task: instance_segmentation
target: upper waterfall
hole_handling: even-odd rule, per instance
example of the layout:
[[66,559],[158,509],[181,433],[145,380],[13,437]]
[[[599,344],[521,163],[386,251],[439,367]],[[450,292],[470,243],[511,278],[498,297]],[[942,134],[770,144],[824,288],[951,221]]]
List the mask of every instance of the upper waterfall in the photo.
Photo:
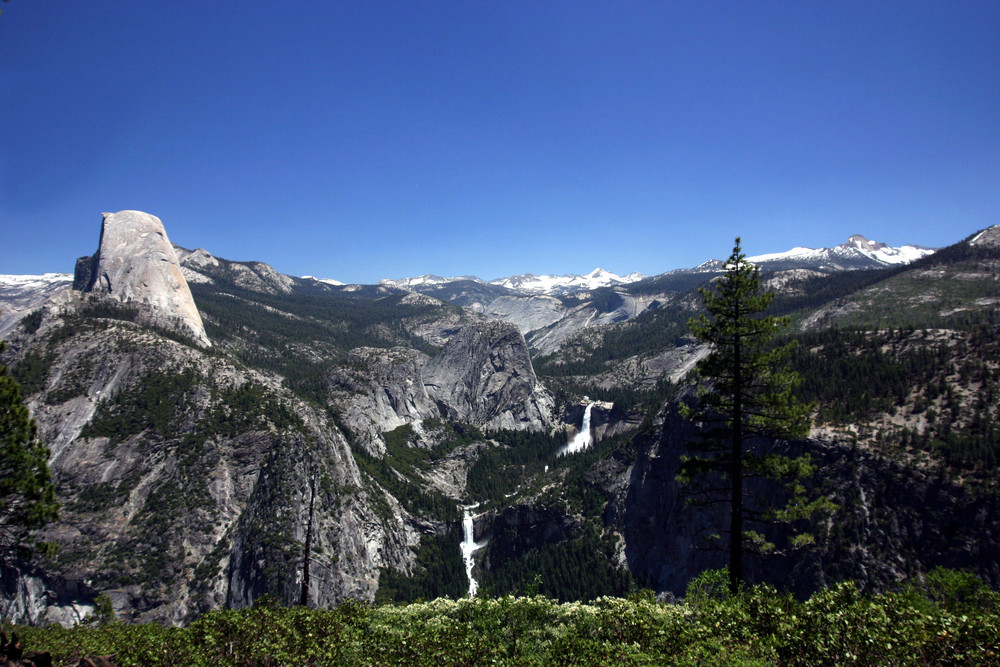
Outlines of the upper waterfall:
[[591,413],[595,403],[589,403],[585,410],[580,431],[569,443],[558,452],[558,456],[577,453],[585,450],[589,448],[593,441],[591,430]]

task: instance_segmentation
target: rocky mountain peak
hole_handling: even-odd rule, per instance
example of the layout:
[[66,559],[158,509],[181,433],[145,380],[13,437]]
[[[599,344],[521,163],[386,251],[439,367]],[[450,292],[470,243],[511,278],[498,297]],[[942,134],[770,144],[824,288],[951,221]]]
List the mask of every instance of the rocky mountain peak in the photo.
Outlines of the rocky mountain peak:
[[181,270],[177,255],[159,218],[140,211],[125,210],[114,213],[104,213],[99,247],[95,255],[78,259],[73,287],[77,290],[103,295],[123,303],[139,303],[148,308],[148,314],[157,324],[182,330],[206,348],[211,345],[188,285]]
[[862,250],[871,251],[875,251],[887,247],[886,244],[872,241],[859,234],[850,236],[845,246],[852,247]]

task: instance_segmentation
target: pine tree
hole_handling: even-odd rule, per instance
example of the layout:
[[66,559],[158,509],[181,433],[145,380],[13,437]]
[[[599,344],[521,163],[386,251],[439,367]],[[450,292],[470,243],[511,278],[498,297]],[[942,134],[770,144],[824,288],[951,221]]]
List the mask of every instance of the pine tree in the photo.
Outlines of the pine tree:
[[[800,380],[787,364],[795,342],[782,346],[774,345],[774,336],[790,322],[787,317],[762,316],[775,295],[761,290],[759,268],[746,260],[738,237],[724,272],[711,289],[700,290],[707,313],[690,320],[689,327],[696,338],[711,345],[711,352],[698,363],[698,372],[704,383],[699,386],[696,406],[682,406],[682,416],[701,425],[701,438],[689,444],[690,456],[683,456],[679,480],[687,484],[704,483],[692,496],[693,504],[729,503],[729,571],[731,591],[737,592],[743,579],[744,548],[765,552],[775,549],[760,533],[746,529],[746,523],[769,522],[792,522],[831,507],[825,498],[809,500],[801,480],[815,471],[808,456],[794,457],[755,454],[755,446],[771,438],[794,439],[808,434],[812,407],[797,400],[795,390]],[[791,500],[781,509],[745,505],[745,480],[750,476],[785,481]],[[810,541],[808,534],[795,537],[792,544],[800,547]]]
[[[33,531],[58,518],[58,507],[48,465],[49,450],[37,439],[37,426],[23,402],[20,386],[8,373],[8,368],[0,363],[0,559],[6,559],[30,549],[29,540]],[[0,341],[0,353],[6,348],[6,341]]]

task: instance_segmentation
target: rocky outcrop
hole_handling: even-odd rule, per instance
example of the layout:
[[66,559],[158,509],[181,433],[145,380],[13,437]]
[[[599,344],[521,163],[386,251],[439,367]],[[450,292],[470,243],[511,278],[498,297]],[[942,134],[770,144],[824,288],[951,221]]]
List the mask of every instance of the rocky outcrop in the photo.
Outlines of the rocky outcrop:
[[443,415],[450,419],[480,425],[487,429],[544,430],[550,422],[553,403],[550,395],[537,381],[524,338],[515,325],[502,322],[485,322],[467,326],[457,333],[439,354],[427,363],[423,370],[423,379],[428,394],[438,405]]
[[[377,568],[382,567],[406,568],[409,549],[417,544],[420,536],[402,518],[407,514],[390,495],[385,498],[391,514],[379,516],[366,493],[361,491],[362,479],[339,435],[328,431],[325,438],[311,441],[297,434],[271,450],[234,532],[228,567],[225,606],[233,608],[251,607],[255,599],[266,593],[285,601],[299,601],[304,587],[309,605],[327,606],[347,598],[373,600],[378,585]],[[303,579],[307,544],[310,576],[307,584]]]
[[68,581],[59,577],[53,577],[30,563],[20,560],[7,563],[0,561],[0,601],[5,619],[23,622],[41,620],[66,626],[78,624],[94,609],[92,602],[99,592],[84,581]]
[[[0,339],[7,339],[9,335],[26,316],[42,307],[44,303],[56,295],[69,290],[72,283],[72,274],[50,274],[22,276],[0,275]],[[36,323],[29,328],[38,327]]]
[[342,419],[355,438],[355,443],[363,447],[373,456],[382,456],[385,452],[385,444],[381,434],[407,424],[418,423],[425,419],[439,416],[438,408],[426,391],[420,370],[430,361],[427,355],[416,350],[400,347],[385,349],[364,347],[352,350],[345,363],[332,371],[329,378],[331,389],[331,400],[337,407]]
[[[1000,548],[1000,505],[995,496],[968,488],[939,474],[915,469],[847,442],[811,440],[770,443],[771,451],[795,456],[808,452],[819,470],[809,483],[840,506],[834,517],[813,527],[816,548],[763,557],[748,555],[744,567],[750,582],[769,581],[803,596],[838,581],[853,580],[870,593],[885,590],[906,579],[917,579],[936,566],[971,569],[993,586],[1000,584],[1000,569],[994,556]],[[688,494],[676,479],[686,442],[693,437],[693,427],[678,417],[672,408],[660,414],[660,422],[653,430],[635,441],[635,461],[604,482],[612,498],[606,519],[625,537],[628,566],[635,577],[650,582],[655,589],[682,596],[688,581],[706,569],[726,566],[726,552],[712,549],[705,537],[726,526],[725,506],[695,507],[687,505]],[[780,544],[784,541],[780,528],[769,533]]]
[[977,234],[969,241],[969,245],[973,247],[1000,247],[1000,225],[994,225]]
[[488,318],[510,322],[516,324],[525,336],[531,332],[551,325],[565,317],[568,309],[560,300],[552,296],[538,295],[529,296],[515,295],[507,295],[496,298],[485,307],[484,313]]
[[194,283],[204,283],[211,284],[215,281],[203,272],[212,270],[220,265],[219,260],[202,248],[191,251],[174,244],[174,248],[181,267],[182,273],[189,284]]
[[435,357],[407,348],[355,348],[329,376],[330,400],[357,444],[374,457],[385,454],[384,434],[405,425],[414,425],[418,438],[428,446],[435,440],[432,433],[424,433],[422,420],[440,418],[469,423],[486,429],[543,430],[551,424],[553,401],[547,391],[537,382],[524,341],[516,327],[508,323],[480,322],[461,329]]
[[573,340],[576,335],[601,326],[632,320],[647,310],[659,307],[670,296],[662,294],[638,294],[634,295],[622,290],[603,289],[592,292],[584,292],[573,296],[580,304],[564,309],[560,317],[544,324],[540,319],[534,321],[541,325],[525,331],[526,337],[534,353],[538,355],[548,355],[556,352]]
[[40,427],[39,437],[53,449],[50,464],[62,507],[60,520],[48,527],[42,537],[60,545],[60,557],[5,577],[0,603],[19,623],[75,622],[90,609],[98,592],[109,594],[117,614],[127,621],[177,623],[208,609],[246,605],[267,591],[289,605],[300,600],[307,528],[311,527],[309,604],[326,607],[348,597],[373,600],[380,566],[408,571],[420,535],[396,500],[362,475],[345,439],[327,413],[299,399],[273,378],[126,322],[94,320],[62,324],[53,319],[34,339],[23,341],[19,354],[46,354],[47,363],[27,402]]
[[150,319],[161,326],[181,330],[203,346],[211,346],[201,318],[181,269],[174,249],[159,218],[139,211],[121,211],[117,213],[104,213],[100,244],[95,256],[78,259],[73,289],[104,295],[121,303],[142,305]]
[[297,281],[293,277],[279,273],[267,263],[255,261],[247,262],[237,262],[216,258],[204,249],[199,248],[192,251],[180,246],[173,245],[183,274],[189,283],[214,284],[217,278],[223,282],[245,290],[270,295],[291,294],[294,290]]

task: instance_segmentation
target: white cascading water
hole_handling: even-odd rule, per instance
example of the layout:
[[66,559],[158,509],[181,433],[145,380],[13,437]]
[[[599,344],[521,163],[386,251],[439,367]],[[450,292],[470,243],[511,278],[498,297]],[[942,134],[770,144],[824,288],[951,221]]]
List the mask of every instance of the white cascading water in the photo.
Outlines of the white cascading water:
[[559,456],[574,454],[589,448],[592,443],[591,426],[591,413],[594,403],[590,403],[585,410],[582,424],[579,433],[565,446],[557,452]]
[[469,588],[468,597],[474,597],[478,589],[478,584],[472,574],[474,563],[473,553],[486,544],[477,544],[475,541],[473,515],[471,510],[479,506],[477,504],[463,507],[463,540],[461,544],[461,550],[467,576],[469,583]]

